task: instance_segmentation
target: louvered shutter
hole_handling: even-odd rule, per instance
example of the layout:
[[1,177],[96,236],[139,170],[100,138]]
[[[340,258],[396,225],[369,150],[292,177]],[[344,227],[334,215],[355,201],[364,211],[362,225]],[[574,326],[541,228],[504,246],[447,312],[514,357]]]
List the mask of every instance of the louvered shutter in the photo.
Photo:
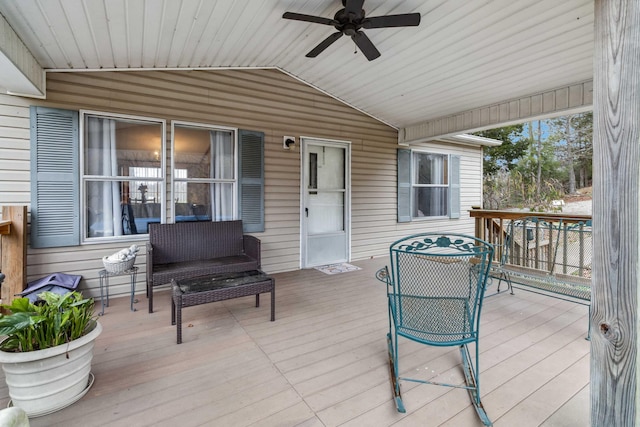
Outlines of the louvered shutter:
[[449,217],[452,218],[460,218],[460,156],[454,155],[450,155],[450,189],[449,208],[450,212]]
[[398,167],[397,176],[398,185],[397,206],[397,222],[410,222],[412,218],[411,213],[411,150],[405,149],[397,149],[397,156]]
[[239,185],[240,217],[243,222],[243,228],[244,232],[263,232],[265,228],[264,219],[264,133],[255,131],[239,130]]
[[37,248],[79,245],[80,240],[79,211],[79,139],[78,112],[74,111],[31,106],[30,110],[31,130],[31,246]]

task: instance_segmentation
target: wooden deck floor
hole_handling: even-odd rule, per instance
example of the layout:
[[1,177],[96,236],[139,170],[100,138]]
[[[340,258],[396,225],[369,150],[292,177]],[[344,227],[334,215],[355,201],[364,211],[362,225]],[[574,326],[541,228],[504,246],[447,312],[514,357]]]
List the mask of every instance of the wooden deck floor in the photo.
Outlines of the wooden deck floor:
[[[156,313],[148,314],[144,294],[136,312],[130,312],[128,298],[113,299],[101,321],[105,329],[97,341],[93,367],[96,383],[80,401],[54,414],[32,419],[31,426],[353,426],[481,426],[464,390],[403,382],[403,396],[408,413],[398,414],[391,398],[386,343],[387,320],[385,287],[372,276],[385,262],[385,258],[355,263],[363,270],[331,276],[312,270],[276,274],[276,322],[269,322],[269,303],[265,294],[261,308],[255,308],[250,297],[184,309],[183,345],[176,345],[175,327],[170,326],[170,304],[168,291],[157,292]],[[480,342],[482,399],[488,414],[497,426],[589,426],[589,342],[584,340],[587,326],[587,307],[521,291],[513,296],[506,294],[487,298],[483,310]],[[458,351],[450,349],[428,348],[404,341],[401,346],[401,372],[417,371],[452,382],[462,382]],[[8,404],[7,388],[0,390],[0,405]]]

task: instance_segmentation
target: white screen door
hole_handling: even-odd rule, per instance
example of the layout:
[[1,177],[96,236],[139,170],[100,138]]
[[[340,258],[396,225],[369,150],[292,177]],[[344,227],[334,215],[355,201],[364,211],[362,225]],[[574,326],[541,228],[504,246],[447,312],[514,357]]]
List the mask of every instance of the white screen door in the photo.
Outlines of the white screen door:
[[302,138],[303,161],[302,222],[302,267],[309,267],[347,261],[349,260],[350,229],[349,216],[350,199],[349,184],[350,147],[348,143],[326,141]]

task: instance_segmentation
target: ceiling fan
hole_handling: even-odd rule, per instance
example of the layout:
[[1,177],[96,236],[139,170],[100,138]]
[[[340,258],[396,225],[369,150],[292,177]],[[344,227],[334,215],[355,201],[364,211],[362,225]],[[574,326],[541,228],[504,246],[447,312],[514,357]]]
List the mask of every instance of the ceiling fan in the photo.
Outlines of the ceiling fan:
[[364,0],[341,0],[344,8],[339,10],[332,19],[322,17],[290,12],[285,12],[282,18],[334,26],[338,31],[330,35],[307,53],[306,57],[316,57],[337,40],[344,35],[350,36],[361,51],[370,62],[381,55],[375,46],[361,29],[369,29],[395,27],[418,26],[421,18],[420,13],[414,13],[366,17],[363,8]]

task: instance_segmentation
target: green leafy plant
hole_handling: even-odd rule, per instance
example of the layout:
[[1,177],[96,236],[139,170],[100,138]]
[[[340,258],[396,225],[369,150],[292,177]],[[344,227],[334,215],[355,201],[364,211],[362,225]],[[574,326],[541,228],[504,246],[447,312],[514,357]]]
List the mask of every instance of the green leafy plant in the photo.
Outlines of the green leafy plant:
[[69,342],[78,338],[85,334],[88,326],[93,317],[94,299],[83,299],[81,292],[72,292],[62,295],[49,292],[42,292],[35,303],[31,303],[28,298],[20,298],[13,300],[11,305],[1,305],[12,313],[5,315],[0,315],[0,335],[7,335],[6,339],[0,343],[0,349],[4,351],[19,352],[26,352],[45,349]]

